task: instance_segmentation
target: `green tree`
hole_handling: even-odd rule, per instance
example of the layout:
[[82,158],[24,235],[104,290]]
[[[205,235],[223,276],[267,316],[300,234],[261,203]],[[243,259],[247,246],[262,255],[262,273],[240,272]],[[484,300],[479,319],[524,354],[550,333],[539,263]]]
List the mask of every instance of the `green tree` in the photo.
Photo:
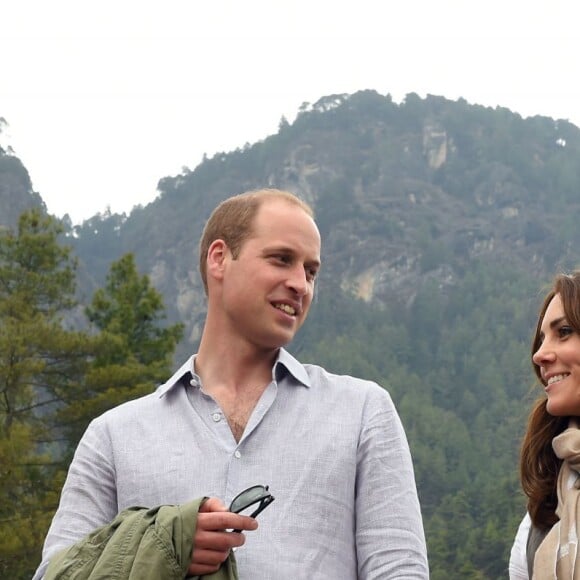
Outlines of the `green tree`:
[[39,559],[42,541],[55,507],[62,478],[57,449],[58,430],[53,420],[55,408],[64,393],[77,381],[83,370],[90,342],[84,334],[66,328],[64,317],[75,305],[75,263],[68,248],[59,244],[60,224],[37,210],[30,210],[21,215],[16,233],[8,229],[0,230],[0,578],[30,578]]
[[97,332],[97,350],[79,390],[67,406],[60,411],[60,418],[64,426],[71,451],[75,448],[78,441],[91,419],[119,404],[152,392],[156,386],[170,374],[173,352],[183,333],[183,324],[162,327],[161,322],[166,316],[161,294],[151,286],[148,276],[139,274],[132,254],[126,254],[111,266],[105,285],[94,294],[91,305],[84,311]]

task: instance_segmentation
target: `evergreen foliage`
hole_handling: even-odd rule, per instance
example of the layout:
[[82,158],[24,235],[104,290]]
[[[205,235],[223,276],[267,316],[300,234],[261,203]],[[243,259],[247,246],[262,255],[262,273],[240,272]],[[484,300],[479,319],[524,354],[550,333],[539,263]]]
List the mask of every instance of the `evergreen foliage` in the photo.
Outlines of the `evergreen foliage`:
[[529,342],[535,317],[537,281],[510,270],[481,260],[473,263],[469,273],[451,290],[439,287],[426,279],[409,310],[402,311],[395,306],[377,306],[325,287],[321,289],[309,320],[291,348],[301,360],[322,365],[338,373],[353,374],[377,381],[390,392],[399,410],[411,447],[428,543],[430,568],[433,578],[506,578],[510,547],[525,507],[517,476],[518,447],[531,397],[532,374],[529,357]]
[[39,563],[42,544],[57,504],[67,465],[82,433],[92,418],[115,405],[152,391],[169,374],[173,351],[182,334],[182,325],[160,326],[164,313],[162,297],[150,284],[148,277],[139,275],[132,255],[128,254],[112,264],[106,287],[97,291],[86,313],[94,328],[93,334],[72,330],[75,287],[75,264],[69,248],[58,243],[62,228],[58,222],[35,209],[21,215],[17,234],[7,229],[0,234],[0,578],[29,579]]
[[43,538],[55,507],[62,482],[62,467],[54,453],[57,425],[53,420],[54,410],[62,395],[82,375],[88,342],[84,334],[66,328],[63,317],[74,306],[75,264],[68,248],[57,244],[60,227],[54,219],[43,215],[39,210],[31,210],[21,215],[17,233],[7,230],[0,232],[0,496],[0,576],[4,578],[25,578],[30,576],[39,557]]
[[171,374],[172,355],[178,342],[182,337],[183,325],[161,326],[165,315],[162,297],[151,285],[148,276],[138,274],[133,254],[127,254],[112,264],[104,287],[96,291],[90,305],[85,310],[88,319],[96,331],[96,347],[85,374],[65,406],[59,410],[58,416],[66,435],[69,452],[73,452],[82,434],[91,420],[111,408],[127,401],[150,393]]

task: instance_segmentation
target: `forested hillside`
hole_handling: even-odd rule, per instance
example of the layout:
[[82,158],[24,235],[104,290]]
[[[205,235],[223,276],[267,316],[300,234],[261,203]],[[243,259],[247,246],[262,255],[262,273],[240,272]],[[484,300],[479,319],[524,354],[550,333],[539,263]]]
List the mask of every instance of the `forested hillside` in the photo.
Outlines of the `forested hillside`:
[[[0,145],[0,226],[15,226],[21,213],[25,210],[34,207],[44,208],[44,204],[39,194],[33,191],[30,177],[21,160],[10,150],[6,151]],[[5,129],[8,122],[0,115],[0,135]]]
[[[580,130],[569,122],[541,117],[525,119],[503,108],[492,109],[432,96],[422,99],[411,93],[400,105],[370,90],[350,95],[332,95],[302,107],[293,124],[281,119],[278,133],[245,148],[206,159],[194,169],[160,179],[158,200],[145,207],[136,208],[129,216],[102,214],[74,227],[65,221],[62,239],[79,259],[79,297],[87,303],[94,290],[102,285],[112,263],[128,252],[164,298],[170,323],[183,322],[186,334],[177,349],[176,361],[195,349],[204,315],[204,299],[197,267],[197,241],[208,214],[222,198],[251,188],[273,186],[291,190],[313,203],[323,237],[323,268],[312,316],[290,348],[304,362],[317,362],[333,370],[374,379],[390,391],[400,411],[413,452],[428,541],[433,579],[506,578],[508,552],[525,505],[517,481],[517,452],[526,414],[535,392],[529,360],[530,335],[544,287],[558,269],[579,266],[580,229],[576,225],[580,204]],[[2,152],[0,163],[18,165],[15,157]],[[13,200],[33,194],[25,187]],[[0,217],[6,212],[0,197]],[[13,217],[0,223],[14,224]]]

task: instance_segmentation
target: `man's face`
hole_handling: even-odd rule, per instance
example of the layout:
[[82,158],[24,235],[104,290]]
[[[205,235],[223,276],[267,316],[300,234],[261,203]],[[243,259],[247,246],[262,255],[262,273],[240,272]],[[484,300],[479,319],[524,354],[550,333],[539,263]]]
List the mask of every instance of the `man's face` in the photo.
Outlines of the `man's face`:
[[313,298],[316,276],[320,266],[320,234],[312,218],[302,209],[284,200],[275,199],[264,202],[256,215],[250,237],[244,242],[236,259],[227,251],[224,263],[222,304],[232,331],[257,347],[269,349],[280,347],[290,342],[306,318]]

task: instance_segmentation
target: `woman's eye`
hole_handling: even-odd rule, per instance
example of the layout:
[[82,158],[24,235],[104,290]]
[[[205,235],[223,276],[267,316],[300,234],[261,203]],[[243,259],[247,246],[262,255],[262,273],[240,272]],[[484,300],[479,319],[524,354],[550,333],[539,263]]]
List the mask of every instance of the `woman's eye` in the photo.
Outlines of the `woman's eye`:
[[574,329],[572,327],[568,326],[563,326],[559,328],[558,332],[560,337],[565,337],[570,335],[574,333]]

